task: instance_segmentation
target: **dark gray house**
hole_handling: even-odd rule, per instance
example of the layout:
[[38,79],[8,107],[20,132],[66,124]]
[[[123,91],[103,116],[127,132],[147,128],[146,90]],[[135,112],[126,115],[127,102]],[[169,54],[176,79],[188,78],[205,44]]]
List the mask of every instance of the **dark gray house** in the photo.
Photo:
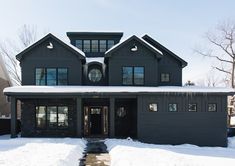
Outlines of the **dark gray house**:
[[146,142],[164,144],[176,144],[189,143],[198,145],[221,146],[227,146],[226,124],[227,120],[227,95],[235,92],[231,89],[217,88],[203,88],[192,86],[186,87],[182,86],[182,69],[188,65],[185,61],[163,46],[148,35],[142,37],[132,36],[120,42],[124,33],[118,32],[67,32],[70,41],[68,45],[53,35],[49,34],[24,50],[16,56],[20,63],[22,71],[22,86],[6,88],[3,93],[11,98],[11,136],[16,138],[16,101],[20,100],[22,104],[21,117],[21,137],[113,137],[122,138],[131,137]]

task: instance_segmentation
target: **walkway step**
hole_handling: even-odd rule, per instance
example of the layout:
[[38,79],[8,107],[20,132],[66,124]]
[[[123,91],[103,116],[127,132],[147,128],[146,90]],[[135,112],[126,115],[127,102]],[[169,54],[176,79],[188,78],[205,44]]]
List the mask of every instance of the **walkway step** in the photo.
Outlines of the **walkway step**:
[[107,153],[107,148],[105,144],[104,145],[104,140],[94,139],[89,139],[87,145],[87,146],[85,150],[83,159],[80,160],[80,166],[109,166],[110,164],[110,157],[108,151]]

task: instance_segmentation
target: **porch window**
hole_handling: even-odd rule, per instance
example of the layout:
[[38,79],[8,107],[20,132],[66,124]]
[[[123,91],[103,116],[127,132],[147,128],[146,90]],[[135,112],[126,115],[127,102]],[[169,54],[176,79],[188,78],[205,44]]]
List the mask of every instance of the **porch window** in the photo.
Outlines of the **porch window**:
[[188,106],[188,111],[191,112],[196,112],[197,110],[197,104],[192,104],[191,102]]
[[63,127],[67,127],[68,125],[68,107],[66,106],[59,106],[58,109],[58,127],[63,128]]
[[176,112],[177,110],[177,104],[175,103],[170,103],[168,106],[168,110],[171,112]]
[[45,128],[46,126],[46,107],[44,106],[40,106],[36,107],[36,127],[39,128]]
[[57,126],[57,107],[55,106],[48,106],[47,109],[47,115],[48,127],[51,128],[56,128]]
[[209,103],[208,106],[208,110],[209,112],[213,112],[217,111],[217,105],[214,103]]

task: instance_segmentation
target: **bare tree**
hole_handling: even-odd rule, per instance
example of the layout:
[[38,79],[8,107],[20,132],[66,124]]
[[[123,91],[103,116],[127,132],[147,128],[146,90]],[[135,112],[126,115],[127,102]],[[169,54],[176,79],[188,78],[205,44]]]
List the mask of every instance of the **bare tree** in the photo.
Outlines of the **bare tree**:
[[35,26],[23,25],[22,28],[19,29],[18,37],[18,41],[5,40],[5,41],[0,43],[0,53],[4,60],[9,74],[11,79],[14,84],[19,85],[21,84],[21,77],[19,64],[15,57],[15,55],[35,41],[37,37],[37,30]]
[[206,33],[206,37],[209,42],[211,48],[206,51],[202,51],[198,49],[195,49],[196,52],[206,57],[215,58],[219,63],[218,62],[216,66],[213,66],[213,68],[225,74],[229,77],[230,85],[233,88],[235,88],[234,78],[235,78],[235,27],[235,22],[229,21],[219,24],[218,26],[215,30],[210,32]]

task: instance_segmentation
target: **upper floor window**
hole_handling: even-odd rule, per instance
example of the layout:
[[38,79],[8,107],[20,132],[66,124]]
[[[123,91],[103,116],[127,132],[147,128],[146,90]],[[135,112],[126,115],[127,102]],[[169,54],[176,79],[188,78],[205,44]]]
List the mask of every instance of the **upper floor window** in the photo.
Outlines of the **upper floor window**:
[[99,42],[99,46],[100,52],[105,52],[106,50],[106,40],[100,40]]
[[98,40],[92,40],[91,43],[92,48],[92,52],[98,52]]
[[75,46],[81,50],[84,49],[82,47],[83,45],[82,40],[76,40],[75,42]]
[[170,74],[168,73],[161,73],[161,82],[169,82],[170,80]]
[[109,49],[114,46],[114,40],[108,40],[108,45],[107,49]]
[[122,72],[123,81],[123,85],[143,85],[144,83],[144,67],[123,67]]
[[95,82],[99,82],[101,80],[102,76],[102,74],[100,70],[96,68],[94,68],[90,70],[88,74],[88,77],[90,81]]
[[67,85],[68,83],[68,69],[66,68],[36,68],[36,72],[35,81],[36,85]]
[[90,52],[91,51],[90,46],[90,40],[84,40],[83,43],[83,51],[86,52]]

